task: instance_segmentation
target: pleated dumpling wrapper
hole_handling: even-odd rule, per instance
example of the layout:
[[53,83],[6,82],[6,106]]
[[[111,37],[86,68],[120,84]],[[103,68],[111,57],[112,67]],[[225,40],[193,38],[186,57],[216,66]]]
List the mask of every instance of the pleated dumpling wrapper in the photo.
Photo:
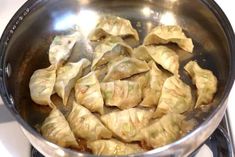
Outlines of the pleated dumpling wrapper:
[[143,90],[143,99],[141,103],[140,102],[140,106],[149,107],[157,106],[161,93],[162,88],[163,84],[167,78],[168,77],[169,77],[166,73],[162,72],[156,65],[154,62],[155,61],[150,61],[148,64],[150,68],[149,75],[149,80],[148,84]]
[[61,65],[62,63],[68,59],[76,42],[80,35],[78,32],[75,32],[75,33],[67,35],[64,35],[56,36],[52,42],[49,49],[49,60],[52,65],[56,65],[57,67]]
[[108,67],[105,65],[99,67],[97,67],[99,68],[94,71],[96,76],[99,81],[99,82],[103,82],[102,81],[106,75],[108,71]]
[[137,42],[139,39],[139,37],[137,32],[132,26],[130,21],[126,19],[120,17],[114,16],[107,16],[100,18],[100,19],[94,31],[89,35],[89,39],[93,41],[96,41],[102,39],[103,37],[112,36],[125,37],[129,36],[136,40]]
[[80,105],[75,102],[73,102],[73,106],[71,111],[67,118],[68,122],[76,137],[81,138],[88,140],[97,140],[103,138],[111,138],[112,136],[112,132],[107,129],[96,116],[91,113],[88,109]]
[[107,63],[111,60],[120,56],[120,55],[127,56],[131,56],[132,52],[132,48],[126,44],[125,44],[121,38],[117,37],[110,37],[106,39],[105,38],[104,42],[103,42],[96,47],[94,53],[94,59],[92,64],[92,68],[93,70],[97,68],[96,67],[103,65]]
[[144,148],[143,150],[138,144],[127,144],[122,142],[115,139],[112,139],[108,140],[100,140],[88,142],[88,148],[90,148],[95,155],[109,155],[114,156],[123,155],[127,155],[139,153],[144,152]]
[[108,70],[108,72],[103,81],[107,82],[110,81],[118,80],[122,79],[127,78],[135,74],[141,73],[144,72],[149,71],[149,69],[148,64],[144,61],[139,60],[134,58],[125,57],[115,62],[113,62]]
[[140,129],[141,129],[147,125],[149,121],[152,116],[152,111],[138,108],[131,108],[121,111],[117,111],[109,113],[105,115],[101,116],[101,120],[113,133],[124,141],[127,142],[138,141],[138,139],[136,139],[136,135],[139,133]]
[[154,117],[160,117],[165,114],[170,113],[183,113],[192,109],[193,109],[193,105],[192,98],[191,88],[186,84],[179,78],[176,76],[172,76],[168,78],[167,78],[163,85],[162,91],[157,108],[154,114]]
[[192,78],[193,83],[196,85],[197,89],[197,99],[195,108],[196,108],[202,105],[206,105],[212,102],[215,92],[216,94],[217,88],[217,79],[213,73],[209,70],[205,69],[203,69],[198,65],[196,61],[190,61],[184,68],[189,74]]
[[54,87],[56,79],[56,67],[52,65],[50,67],[43,69],[36,70],[31,77],[30,80],[29,84],[30,92],[31,97],[34,102],[40,105],[48,105],[51,107],[53,107],[54,106],[50,98],[53,92]]
[[103,114],[103,107],[104,103],[101,91],[99,82],[95,74],[95,72],[90,72],[85,76],[77,80],[75,87],[75,97],[77,102],[82,105],[89,109],[92,112],[98,112],[101,114]]
[[134,75],[126,80],[132,81],[138,83],[141,89],[142,93],[143,96],[143,92],[144,88],[145,88],[149,85],[150,75],[150,71],[147,72],[143,73],[142,73],[135,75]]
[[142,92],[140,87],[138,83],[130,81],[124,80],[123,81],[118,80],[116,81],[108,82],[104,83],[101,83],[101,89],[105,103],[105,105],[110,106],[115,106],[121,109],[126,109],[131,108],[137,106],[140,101],[141,101],[142,96]]
[[58,109],[54,108],[50,113],[49,115],[44,121],[41,127],[41,132],[43,137],[44,137],[48,140],[62,147],[68,147],[77,148],[78,146],[78,144],[74,135],[70,128],[70,127],[64,116]]
[[148,62],[152,60],[153,59],[149,53],[148,47],[150,46],[141,45],[133,49],[132,57],[134,57],[134,58]]
[[158,64],[162,66],[163,68],[176,75],[178,74],[179,66],[179,58],[175,51],[165,46],[152,46],[154,45],[146,46],[142,45],[140,46],[134,50],[133,55],[135,58],[143,60],[149,61],[152,59]]
[[84,68],[88,67],[90,65],[90,61],[86,59],[82,59],[78,62],[74,63],[69,62],[64,65],[65,66],[59,67],[59,69],[57,71],[57,76],[55,86],[55,90],[58,95],[62,98],[64,106],[65,104],[66,106],[70,92],[74,86],[78,78],[80,78],[82,74]]
[[155,148],[163,146],[177,140],[178,139],[183,136],[187,132],[192,130],[195,124],[193,121],[186,121],[184,116],[179,114],[172,113],[168,113],[170,114],[165,115],[159,119],[157,119],[152,122],[146,127],[141,130],[139,136],[140,134],[140,137],[144,143],[146,145],[149,147]]
[[194,46],[191,38],[187,38],[183,31],[181,27],[176,25],[160,25],[151,30],[149,34],[145,37],[144,41],[144,45],[160,44],[175,43],[181,48],[186,51],[189,52],[193,52],[193,48]]

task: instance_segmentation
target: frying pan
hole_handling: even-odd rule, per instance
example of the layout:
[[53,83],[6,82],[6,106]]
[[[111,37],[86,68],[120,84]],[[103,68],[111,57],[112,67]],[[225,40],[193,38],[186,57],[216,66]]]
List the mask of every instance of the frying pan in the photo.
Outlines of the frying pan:
[[193,54],[179,52],[181,65],[180,70],[181,77],[186,83],[190,84],[190,79],[184,74],[183,67],[189,60],[197,60],[202,67],[212,70],[218,79],[218,90],[212,103],[207,107],[195,111],[190,114],[198,120],[199,124],[195,129],[182,138],[171,144],[139,154],[129,155],[130,156],[188,156],[208,138],[217,127],[225,112],[226,108],[226,101],[234,80],[235,62],[235,40],[234,33],[230,24],[223,12],[213,0],[195,0],[191,1],[187,0],[29,0],[23,5],[13,17],[7,26],[1,38],[0,45],[0,87],[2,99],[7,107],[15,117],[21,126],[26,136],[34,147],[47,156],[69,156],[73,157],[82,156],[94,156],[90,154],[59,147],[43,138],[37,131],[37,125],[41,123],[51,110],[47,107],[42,107],[33,103],[30,97],[28,83],[33,72],[38,69],[47,67],[49,65],[48,56],[48,50],[52,40],[55,35],[68,33],[73,28],[75,23],[78,23],[78,28],[83,36],[78,42],[75,48],[80,50],[84,56],[76,56],[70,57],[71,61],[77,60],[83,57],[89,57],[91,51],[91,47],[86,39],[87,34],[91,31],[100,16],[105,15],[114,15],[126,18],[130,20],[139,33],[142,42],[144,36],[155,26],[161,24],[176,24],[181,26],[187,35],[192,38],[195,46]]

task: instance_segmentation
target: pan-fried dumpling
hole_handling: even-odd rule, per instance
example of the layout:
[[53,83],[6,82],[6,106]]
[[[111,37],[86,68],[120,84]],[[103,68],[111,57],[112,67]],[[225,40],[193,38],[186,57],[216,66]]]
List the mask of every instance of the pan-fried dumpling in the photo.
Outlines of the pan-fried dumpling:
[[179,64],[179,59],[177,54],[172,50],[165,46],[149,46],[145,47],[147,48],[150,55],[156,63],[160,64],[162,67],[172,73],[177,75],[178,74]]
[[41,127],[41,132],[43,137],[44,137],[48,140],[62,147],[68,147],[77,148],[78,146],[78,144],[73,133],[70,128],[70,127],[64,116],[58,109],[54,108],[50,113],[48,117],[46,118]]
[[[145,58],[145,60],[149,60],[152,59],[157,63],[163,67],[165,69],[172,73],[177,75],[178,74],[179,64],[179,58],[177,54],[171,49],[165,46],[143,46],[143,45],[138,48],[138,49],[142,49],[141,50],[145,49],[145,51],[141,51],[145,53],[145,57],[144,57],[140,55],[136,55],[137,59],[141,59]],[[135,50],[138,51],[140,50]]]
[[56,70],[55,66],[51,65],[50,67],[43,69],[36,70],[31,77],[30,80],[29,84],[30,92],[31,97],[34,102],[41,105],[48,105],[51,107],[53,107],[54,106],[50,98],[53,92],[54,86],[56,79]]
[[100,121],[100,120],[87,109],[84,107],[80,105],[75,102],[73,102],[73,106],[71,111],[67,118],[68,122],[76,137],[81,138],[88,140],[95,140],[103,138],[111,138],[112,134]]
[[180,26],[173,25],[171,26],[165,26],[161,25],[156,27],[152,30],[150,32],[145,38],[144,41],[144,45],[160,44],[164,44],[171,43],[169,42],[175,43],[181,48],[186,51],[191,52],[193,52],[193,48],[194,46],[191,38],[187,38],[182,29]]
[[[141,91],[145,90],[143,89],[147,87],[149,83],[150,75],[149,71],[147,72],[134,75],[126,80],[131,81],[138,83],[141,89]],[[142,94],[143,96],[143,91]]]
[[96,69],[97,66],[99,66],[103,65],[107,63],[111,60],[115,58],[121,56],[119,55],[130,56],[132,53],[132,48],[126,44],[125,44],[121,38],[115,37],[109,37],[102,43],[98,45],[95,49],[94,55],[95,55],[92,65],[92,69]]
[[141,100],[142,95],[141,90],[141,89],[138,83],[130,81],[122,80],[124,81],[117,80],[117,81],[102,83],[101,84],[101,89],[105,103],[108,106],[116,106],[121,109],[126,109],[131,108],[137,105]]
[[161,92],[163,84],[168,76],[168,75],[160,70],[153,61],[151,61],[148,63],[150,68],[149,75],[149,83],[147,87],[143,89],[143,100],[140,104],[140,106],[149,107],[157,106]]
[[102,81],[106,75],[108,71],[108,67],[105,65],[99,67],[97,67],[99,68],[94,71],[97,78],[99,82],[103,82]]
[[155,120],[152,122],[146,127],[145,127],[141,130],[139,135],[142,140],[148,147],[152,147],[155,148],[163,146],[172,142],[178,139],[183,135],[183,131],[181,128],[186,124],[184,116],[179,114],[171,114],[173,113],[165,115],[160,119]]
[[148,71],[149,69],[148,64],[144,61],[139,60],[134,58],[125,57],[120,60],[116,62],[111,65],[106,76],[105,75],[104,81],[109,81],[118,80],[122,79],[127,78],[135,74],[136,74]]
[[81,59],[79,62],[75,63],[71,63],[71,62],[66,64],[58,69],[57,74],[57,76],[55,86],[55,90],[58,95],[63,99],[63,104],[66,105],[67,103],[68,97],[72,88],[73,88],[78,78],[81,77],[83,69],[90,65],[90,61],[86,59]]
[[194,61],[190,61],[184,68],[189,74],[192,78],[194,84],[196,85],[197,89],[197,97],[196,108],[200,106],[201,105],[205,105],[209,103],[213,100],[214,94],[216,93],[217,89],[217,79],[210,70],[203,69]]
[[100,85],[94,72],[91,72],[85,76],[81,78],[76,82],[75,89],[75,95],[76,101],[87,108],[92,112],[98,112],[101,114],[103,114],[103,103],[104,105],[102,94],[100,89]]
[[140,47],[139,45],[136,49],[135,47],[132,54],[132,58],[133,57],[140,60],[147,61],[147,62],[151,60],[152,58],[149,53],[149,51],[147,47],[149,46],[140,45]]
[[114,36],[125,37],[129,36],[133,38],[137,41],[139,40],[139,37],[137,32],[132,26],[129,20],[120,17],[112,16],[105,16],[100,19],[94,31],[90,34],[89,39],[93,41],[95,41],[99,40],[104,37],[110,36]]
[[167,78],[163,85],[162,91],[157,108],[154,114],[155,117],[160,117],[165,114],[168,113],[183,113],[192,109],[193,105],[192,99],[191,88],[176,76],[172,76],[168,78]]
[[75,44],[79,36],[79,33],[75,32],[77,33],[69,34],[71,35],[66,35],[56,36],[53,41],[51,45],[50,44],[49,53],[49,60],[52,65],[56,65],[56,66],[60,65],[63,61],[66,61],[69,57],[71,53],[71,51]]
[[109,140],[100,140],[88,142],[88,148],[90,148],[95,155],[108,155],[112,156],[125,155],[133,154],[143,152],[145,151],[137,144],[127,144],[122,142],[115,139],[111,139]]
[[111,113],[101,116],[101,121],[117,136],[123,140],[127,142],[136,141],[136,135],[139,133],[140,129],[147,125],[149,121],[152,116],[152,112],[149,110],[142,109],[138,108],[131,108],[121,111],[111,112]]

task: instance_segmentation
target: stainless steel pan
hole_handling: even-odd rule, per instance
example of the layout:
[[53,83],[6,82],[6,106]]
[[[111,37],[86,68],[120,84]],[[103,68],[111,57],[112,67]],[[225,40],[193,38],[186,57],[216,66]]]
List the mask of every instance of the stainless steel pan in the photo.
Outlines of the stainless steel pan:
[[[181,54],[181,75],[185,76],[182,68],[190,59],[197,59],[200,65],[204,67],[212,70],[219,80],[218,91],[210,108],[190,113],[198,119],[200,125],[186,136],[171,144],[141,154],[131,155],[129,156],[188,156],[208,138],[218,125],[222,118],[226,109],[226,100],[232,86],[234,78],[235,64],[235,42],[234,33],[228,20],[222,11],[213,0],[119,0],[28,0],[19,10],[10,21],[1,38],[0,45],[0,87],[2,99],[8,108],[22,127],[23,131],[34,147],[47,156],[93,156],[68,149],[62,148],[45,140],[35,129],[35,124],[40,124],[49,113],[50,109],[46,107],[41,107],[33,103],[30,98],[28,85],[30,77],[34,70],[49,66],[47,51],[53,38],[57,34],[66,33],[76,21],[80,23],[79,28],[83,34],[89,33],[95,21],[99,16],[109,14],[120,16],[129,19],[139,32],[142,41],[144,35],[154,26],[160,24],[177,24],[183,27],[188,36],[192,37],[195,47],[193,55],[186,53]],[[77,47],[84,51],[84,55],[89,54],[90,47],[85,38],[79,41]],[[189,83],[191,83],[187,77],[182,78]]]

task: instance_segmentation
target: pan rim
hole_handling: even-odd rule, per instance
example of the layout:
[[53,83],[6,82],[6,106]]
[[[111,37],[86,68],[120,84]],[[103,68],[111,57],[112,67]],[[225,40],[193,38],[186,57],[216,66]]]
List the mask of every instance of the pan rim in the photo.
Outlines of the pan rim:
[[[226,99],[227,99],[233,84],[235,75],[235,38],[233,29],[228,19],[222,10],[214,0],[200,0],[213,14],[217,18],[227,38],[229,46],[229,50],[231,55],[230,64],[231,66],[229,70],[229,77],[225,87],[224,93],[222,97],[219,101],[219,105],[207,118],[204,122],[203,122],[196,128],[185,136],[174,142],[164,146],[142,153],[130,155],[131,156],[138,156],[151,155],[165,151],[172,147],[176,147],[191,138],[193,134],[199,133],[202,129],[202,127],[206,125],[216,114],[220,110],[226,105]],[[0,40],[0,86],[1,96],[3,101],[5,105],[11,113],[21,125],[26,130],[31,134],[35,136],[44,142],[49,142],[45,139],[25,121],[23,119],[17,111],[9,98],[9,94],[7,90],[5,82],[6,74],[2,71],[6,68],[5,59],[5,53],[7,46],[5,43],[6,38],[9,38],[9,35],[14,35],[9,32],[20,16],[24,15],[24,13],[28,8],[28,12],[32,11],[35,6],[49,0],[29,0],[19,9],[11,19],[4,31]],[[69,149],[58,146],[50,142],[54,146],[53,147],[62,149],[66,152],[78,155],[95,156],[90,154],[77,152],[73,151]],[[29,14],[25,15],[26,16]]]

